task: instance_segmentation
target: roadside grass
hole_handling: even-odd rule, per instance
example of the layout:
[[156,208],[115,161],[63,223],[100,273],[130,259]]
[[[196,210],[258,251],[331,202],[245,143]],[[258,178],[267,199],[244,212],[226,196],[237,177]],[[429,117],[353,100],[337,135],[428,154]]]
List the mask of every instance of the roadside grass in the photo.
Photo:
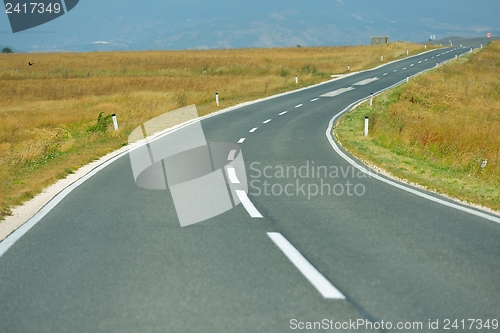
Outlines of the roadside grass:
[[[409,83],[395,88],[375,98],[371,108],[366,103],[348,113],[339,121],[334,131],[338,139],[346,149],[359,158],[388,172],[394,176],[423,186],[431,190],[474,204],[500,211],[500,42],[492,42],[489,46],[469,56],[412,79]],[[370,116],[369,137],[363,137],[364,116]]]
[[[146,120],[186,105],[196,104],[201,116],[218,110],[214,102],[215,93],[219,92],[220,108],[329,80],[331,74],[346,74],[348,64],[351,71],[358,71],[382,64],[380,56],[387,62],[406,57],[407,48],[411,55],[424,51],[423,45],[404,43],[393,43],[378,46],[284,48],[272,49],[247,49],[191,51],[109,52],[74,53],[0,54],[0,218],[11,213],[12,208],[32,198],[46,187],[86,164],[126,144],[129,133]],[[111,124],[96,130],[97,118],[100,113],[104,117],[116,113],[120,130],[114,131]],[[295,84],[295,75],[299,77],[299,85]]]

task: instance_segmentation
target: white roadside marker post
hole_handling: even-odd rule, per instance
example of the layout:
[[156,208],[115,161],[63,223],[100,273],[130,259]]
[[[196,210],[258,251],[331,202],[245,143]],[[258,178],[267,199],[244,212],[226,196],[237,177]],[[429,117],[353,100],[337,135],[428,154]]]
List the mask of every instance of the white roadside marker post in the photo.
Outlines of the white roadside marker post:
[[439,66],[439,63],[436,63],[436,68],[440,67]]
[[215,96],[216,102],[216,106],[219,107],[219,95],[217,92]]
[[424,47],[425,51],[427,49],[427,45],[425,43]]
[[409,75],[407,75],[406,81],[408,84],[409,80]]
[[348,71],[350,71],[350,65],[348,65]]
[[365,116],[364,131],[364,136],[368,136],[369,119],[369,117],[367,116]]
[[381,62],[383,62],[384,57],[383,56],[379,57],[381,58]]
[[409,50],[407,48],[406,53],[407,57],[409,54]]
[[296,75],[295,78],[295,83],[298,84],[298,75]]
[[370,108],[373,104],[373,93],[371,93],[370,96]]
[[117,121],[116,114],[112,114],[112,118],[115,131],[118,130],[118,125]]

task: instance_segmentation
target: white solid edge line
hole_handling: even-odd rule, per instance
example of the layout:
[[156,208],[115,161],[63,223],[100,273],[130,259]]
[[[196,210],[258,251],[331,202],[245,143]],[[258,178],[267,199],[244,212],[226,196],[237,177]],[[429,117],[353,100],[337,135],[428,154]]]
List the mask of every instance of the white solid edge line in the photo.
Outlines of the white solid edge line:
[[[27,220],[0,241],[0,257],[18,240],[35,225],[63,199],[76,188],[95,174],[111,163],[137,149],[141,146],[147,143],[144,139],[129,146],[126,151],[106,160],[86,174],[81,177],[51,198],[48,202]],[[329,84],[339,79],[335,78],[317,84],[277,94],[267,97],[241,103],[217,112],[213,113],[175,125],[160,132],[147,137],[147,141],[152,142],[188,126],[192,125],[193,123],[214,117],[252,105],[265,101],[290,95],[302,91],[310,90],[323,85]],[[344,78],[358,74],[358,72],[354,72],[342,77]]]
[[287,113],[287,111],[286,111],[279,113],[279,116],[281,116]]
[[253,204],[248,197],[246,192],[243,190],[235,190],[236,194],[246,210],[247,210],[248,214],[253,218],[263,218],[263,217]]
[[[54,207],[66,196],[74,189],[108,165],[127,154],[138,148],[130,147],[126,151],[110,159],[105,161],[100,165],[68,186],[57,194],[44,206],[30,218],[6,237],[0,241],[0,257],[19,239],[43,218]],[[178,130],[198,121],[200,121],[243,108],[247,106],[296,93],[314,88],[331,83],[339,79],[335,78],[318,84],[294,90],[255,100],[241,103],[232,107],[213,113],[176,125],[161,132],[153,134],[148,140],[153,141],[157,140]],[[370,72],[399,61],[401,60],[395,60],[371,69],[360,72],[354,72],[344,76],[344,78],[357,74]],[[411,57],[416,57],[426,53],[430,53],[435,50],[430,50]],[[141,146],[146,143],[142,143]]]
[[242,143],[245,141],[245,138],[239,138],[241,139],[237,142],[241,144]]
[[235,155],[237,151],[238,150],[234,149],[230,151],[228,155],[228,159],[229,161],[233,161],[235,159]]
[[268,119],[263,122],[265,124],[266,124],[272,121],[272,119]]
[[298,270],[302,273],[324,298],[331,299],[345,299],[345,296],[312,265],[283,235],[275,232],[268,232],[267,235],[275,244],[288,258]]
[[227,172],[228,176],[230,182],[234,184],[240,184],[240,182],[236,174],[236,171],[234,167],[226,167]]
[[60,192],[44,206],[30,219],[9,235],[2,241],[0,243],[0,257],[18,240],[43,218],[72,191],[94,175],[115,161],[129,153],[127,151],[108,160],[85,175]]
[[[439,204],[471,214],[500,224],[500,218],[480,211],[435,197],[405,185],[397,183],[393,180],[387,179],[377,174],[370,171],[363,166],[359,164],[342,152],[330,134],[336,119],[348,111],[356,105],[366,100],[366,97],[351,104],[332,118],[329,123],[326,133],[327,138],[335,152],[336,152],[349,163],[362,172],[370,176],[387,184],[408,192],[421,197],[435,202]],[[406,79],[393,85],[381,90],[373,95],[376,95],[406,82]],[[432,70],[434,68],[431,68],[414,75],[415,76],[424,72]]]
[[254,128],[253,128],[248,132],[253,133],[257,130],[257,127],[256,127]]
[[299,107],[303,106],[303,104],[299,104],[295,106],[295,108],[299,108]]

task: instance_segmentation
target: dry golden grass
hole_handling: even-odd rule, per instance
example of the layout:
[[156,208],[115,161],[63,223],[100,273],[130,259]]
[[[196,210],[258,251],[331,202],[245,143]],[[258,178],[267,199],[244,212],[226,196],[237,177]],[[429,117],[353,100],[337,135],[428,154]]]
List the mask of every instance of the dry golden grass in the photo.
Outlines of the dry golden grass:
[[[196,104],[201,115],[217,110],[214,100],[215,91],[219,93],[222,107],[324,81],[330,78],[330,74],[346,73],[348,64],[353,72],[381,64],[380,55],[387,62],[406,56],[406,48],[413,54],[423,51],[423,46],[409,43],[394,43],[380,46],[330,47],[193,51],[118,52],[21,54],[0,54],[0,213],[4,215],[10,212],[11,207],[19,204],[37,194],[45,187],[92,160],[126,143],[129,132],[142,122],[165,112],[190,104]],[[121,130],[92,133],[86,130],[96,122],[99,112],[106,114],[116,113]],[[299,76],[299,85],[295,85],[295,75]]]
[[[397,176],[422,184],[430,188],[470,202],[476,203],[500,211],[500,42],[493,42],[486,48],[465,59],[461,59],[430,73],[418,77],[406,84],[375,99],[373,108],[361,107],[358,113],[347,116],[343,125],[339,125],[339,133],[342,141],[365,158],[379,165]],[[361,137],[362,129],[362,118],[369,114],[371,121],[370,135],[369,139]],[[480,167],[486,159],[487,163],[485,167]],[[358,128],[349,127],[357,123]]]

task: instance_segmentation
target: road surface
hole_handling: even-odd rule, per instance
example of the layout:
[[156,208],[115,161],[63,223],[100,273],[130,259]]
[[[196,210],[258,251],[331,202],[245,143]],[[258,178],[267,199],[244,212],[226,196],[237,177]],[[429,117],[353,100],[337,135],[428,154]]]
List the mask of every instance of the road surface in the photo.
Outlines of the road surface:
[[[352,103],[463,53],[470,49],[454,47],[426,53],[328,83],[254,104],[201,121],[207,141],[239,143],[245,162],[251,203],[263,217],[254,219],[241,204],[223,214],[197,224],[180,228],[170,190],[145,190],[135,184],[129,157],[124,155],[98,172],[68,194],[0,257],[0,332],[290,332],[320,322],[322,328],[345,328],[336,331],[352,331],[354,321],[358,331],[426,331],[443,331],[448,320],[464,320],[468,329],[471,319],[491,323],[500,318],[500,227],[498,217],[474,214],[422,197],[360,172],[334,150],[326,135],[330,120]],[[428,328],[438,323],[438,330]]]

